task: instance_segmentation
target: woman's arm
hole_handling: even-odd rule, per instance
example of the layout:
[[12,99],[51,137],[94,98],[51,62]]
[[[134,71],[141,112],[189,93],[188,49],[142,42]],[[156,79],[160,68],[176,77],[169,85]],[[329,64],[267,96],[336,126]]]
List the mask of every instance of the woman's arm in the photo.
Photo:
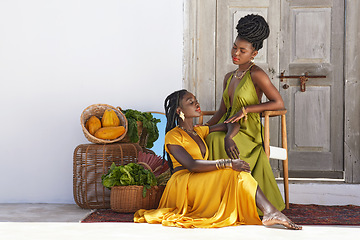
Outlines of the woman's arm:
[[172,145],[168,144],[167,147],[169,151],[178,162],[187,169],[191,172],[205,172],[217,170],[216,163],[215,161],[200,160],[196,160],[192,158],[192,157],[182,146],[178,145]]
[[279,110],[284,108],[284,103],[282,98],[279,92],[274,85],[273,85],[268,76],[261,68],[257,68],[251,75],[253,80],[254,85],[258,92],[260,97],[264,93],[268,100],[267,102],[256,105],[252,105],[248,107],[245,108],[247,112],[252,112],[257,113],[262,112],[266,110]]
[[[221,160],[212,161],[204,160],[196,160],[192,158],[192,157],[182,146],[178,145],[168,144],[167,147],[169,151],[178,162],[187,169],[191,172],[207,172],[211,171],[218,170],[217,164],[219,164],[219,161],[224,161],[223,159]],[[241,172],[241,171],[250,172],[250,167],[248,163],[242,160],[238,159],[234,159],[231,161],[232,165],[232,169]]]
[[223,101],[223,100],[222,98],[221,103],[219,108],[211,118],[208,122],[207,120],[207,125],[211,126],[216,124],[217,123],[218,123],[222,116],[226,113],[226,109],[225,105]]
[[222,124],[218,124],[211,126],[209,126],[209,133],[217,131],[227,131],[224,141],[225,150],[229,158],[234,159],[238,158],[239,156],[239,151],[236,144],[233,140],[232,138],[239,132],[240,128],[240,127],[239,123],[230,123],[224,124],[226,123],[220,123]]
[[236,122],[234,123],[227,123],[227,133],[224,139],[224,144],[225,150],[229,158],[234,159],[239,158],[239,155],[240,153],[236,144],[233,138],[239,131],[240,129],[240,124]]
[[[279,92],[271,82],[268,76],[262,69],[257,67],[251,74],[252,79],[260,99],[264,92],[269,101],[259,104],[246,106],[245,109],[246,113],[259,113],[268,110],[278,110],[284,108],[284,103],[282,98]],[[237,122],[246,115],[241,110],[233,116],[228,119],[225,123],[232,122]]]
[[[223,98],[221,98],[221,103],[219,108],[215,113],[213,116],[207,123],[209,126],[214,125],[219,122],[219,121],[221,118],[226,112],[226,107]],[[230,77],[233,72],[230,72],[225,75],[223,83],[223,91],[224,93],[227,83],[227,81]]]

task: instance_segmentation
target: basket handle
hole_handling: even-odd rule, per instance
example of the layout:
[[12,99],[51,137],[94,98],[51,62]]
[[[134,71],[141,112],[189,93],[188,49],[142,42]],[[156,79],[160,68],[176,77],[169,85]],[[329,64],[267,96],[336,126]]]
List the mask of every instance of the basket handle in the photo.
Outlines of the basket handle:
[[153,171],[149,165],[147,163],[143,162],[136,162],[139,164],[144,166],[153,173]]
[[158,166],[154,171],[155,172],[162,168],[164,166],[162,165]]

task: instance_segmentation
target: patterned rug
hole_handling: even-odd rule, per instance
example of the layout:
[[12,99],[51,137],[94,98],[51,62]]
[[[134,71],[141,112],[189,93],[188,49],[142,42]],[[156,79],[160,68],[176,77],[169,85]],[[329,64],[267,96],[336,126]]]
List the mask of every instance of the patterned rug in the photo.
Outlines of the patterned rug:
[[[290,209],[284,210],[283,213],[292,220],[296,223],[302,225],[355,225],[360,226],[360,206],[349,205],[343,206],[330,206],[314,205],[290,204]],[[110,209],[98,209],[93,212],[81,221],[82,223],[103,222],[133,222],[133,213],[119,213],[115,212]]]

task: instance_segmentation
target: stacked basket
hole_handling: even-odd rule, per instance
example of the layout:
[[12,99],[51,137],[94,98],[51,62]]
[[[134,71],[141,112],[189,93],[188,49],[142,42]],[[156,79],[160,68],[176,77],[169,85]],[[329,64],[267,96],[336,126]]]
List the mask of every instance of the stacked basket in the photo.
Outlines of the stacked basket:
[[[75,149],[74,154],[73,181],[74,198],[77,205],[83,208],[93,209],[110,208],[118,212],[134,212],[138,209],[143,208],[156,208],[158,204],[165,186],[157,186],[150,188],[145,198],[142,197],[142,192],[143,186],[122,186],[114,187],[110,190],[104,187],[101,183],[101,176],[107,172],[113,162],[117,165],[124,165],[138,162],[138,156],[139,152],[153,152],[145,148],[136,143],[131,143],[127,135],[128,129],[128,121],[120,108],[105,104],[94,104],[83,110],[80,118],[81,122],[82,130],[87,140],[93,144],[84,144],[80,145]],[[116,114],[120,121],[120,126],[125,127],[125,132],[118,138],[111,140],[100,139],[91,134],[85,126],[87,121],[91,116],[95,116],[100,119],[107,109],[112,109]],[[139,136],[142,132],[142,126],[138,126]]]

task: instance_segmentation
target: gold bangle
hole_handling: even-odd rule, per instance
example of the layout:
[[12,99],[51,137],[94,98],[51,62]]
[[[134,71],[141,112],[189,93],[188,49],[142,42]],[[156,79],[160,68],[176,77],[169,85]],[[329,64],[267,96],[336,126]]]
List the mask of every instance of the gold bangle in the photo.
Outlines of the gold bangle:
[[232,159],[226,159],[225,162],[225,168],[229,169],[232,168]]
[[209,123],[207,122],[203,125],[205,126],[209,126]]
[[248,116],[247,117],[247,112],[245,108],[246,107],[242,107],[242,113],[243,111],[245,122],[247,120]]
[[219,171],[219,166],[218,165],[219,161],[217,159],[216,163],[216,167]]
[[225,167],[224,159],[220,159],[219,162],[219,168],[224,169]]

